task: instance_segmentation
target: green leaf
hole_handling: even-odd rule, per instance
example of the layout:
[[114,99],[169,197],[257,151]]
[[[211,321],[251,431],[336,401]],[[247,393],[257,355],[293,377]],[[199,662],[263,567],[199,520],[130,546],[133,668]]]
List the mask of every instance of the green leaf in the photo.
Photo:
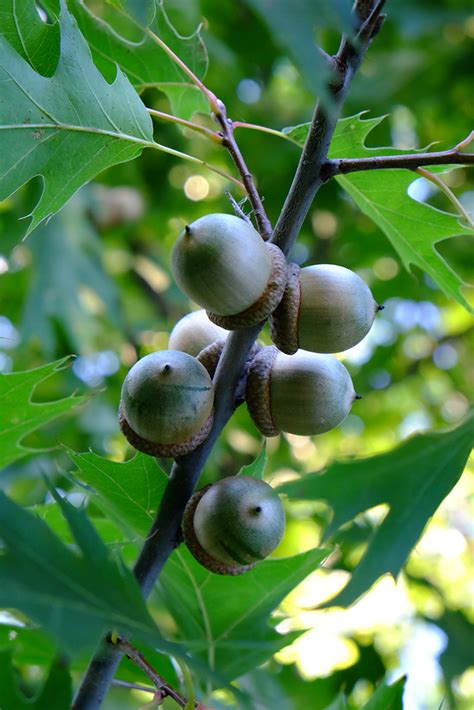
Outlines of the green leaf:
[[35,71],[44,76],[51,76],[55,71],[59,58],[59,50],[60,34],[59,25],[56,20],[48,24],[40,18],[35,2],[31,0],[23,0],[19,3],[14,0],[3,0],[0,6],[0,31],[10,44],[30,65]]
[[61,42],[60,58],[54,76],[48,78],[40,75],[15,51],[4,37],[0,37],[0,82],[2,86],[2,101],[0,105],[0,150],[2,154],[2,163],[0,171],[0,200],[4,199],[34,176],[42,175],[44,188],[41,197],[34,209],[28,231],[32,231],[40,222],[59,210],[81,185],[109,166],[132,159],[140,154],[144,147],[152,144],[152,124],[145,107],[125,76],[119,70],[113,84],[109,84],[93,64],[88,48],[73,19],[62,1],[60,14]]
[[317,567],[328,554],[328,550],[316,549],[290,558],[265,560],[243,575],[236,577],[223,577],[212,573],[196,562],[185,547],[175,551],[159,577],[157,588],[159,594],[177,623],[181,639],[193,654],[207,661],[209,666],[230,681],[257,666],[294,640],[294,635],[284,636],[276,632],[270,621],[270,615],[289,592]]
[[[461,224],[458,216],[416,201],[409,196],[407,190],[415,178],[412,171],[403,169],[380,171],[376,170],[337,176],[337,181],[353,199],[359,208],[375,222],[386,235],[399,255],[407,271],[413,264],[426,272],[445,294],[455,299],[469,310],[469,306],[459,289],[465,284],[436,249],[435,245],[442,240],[462,234],[473,234],[471,230]],[[365,119],[359,114],[339,121],[329,150],[329,159],[368,157],[406,153],[414,153],[418,151],[401,151],[390,147],[369,148],[364,144],[369,133],[383,121],[384,117]],[[303,124],[284,131],[286,137],[303,145],[309,124]]]
[[60,213],[48,222],[39,226],[36,235],[28,242],[33,258],[31,280],[24,306],[21,330],[25,340],[36,336],[44,353],[50,357],[57,349],[57,324],[66,336],[69,344],[77,354],[93,352],[103,333],[103,322],[86,307],[81,299],[81,290],[86,289],[102,303],[109,319],[114,325],[119,326],[121,321],[117,289],[114,282],[103,270],[101,262],[101,243],[87,216],[87,203],[79,192]]
[[104,512],[141,535],[145,537],[157,512],[168,478],[157,464],[154,458],[138,452],[134,458],[124,463],[120,463],[109,460],[92,453],[79,453],[69,452],[70,457],[78,470],[75,474],[79,479],[90,486],[98,496]]
[[377,529],[363,557],[346,586],[328,605],[346,606],[352,603],[382,575],[388,573],[396,577],[423,531],[426,524],[460,477],[474,441],[473,417],[472,413],[462,424],[450,430],[417,435],[409,439],[394,450],[366,459],[335,462],[324,473],[306,475],[300,480],[284,484],[277,490],[297,499],[326,500],[334,511],[334,517],[325,532],[326,539],[357,515],[377,505],[388,504],[390,509],[384,520]]
[[[255,569],[239,577],[226,578],[211,573],[197,563],[184,546],[173,553],[158,580],[157,589],[175,619],[185,645],[195,657],[207,660],[210,668],[229,680],[238,676],[262,662],[294,639],[277,634],[268,623],[269,615],[289,592],[312,571],[327,554],[326,550],[317,549],[292,558],[268,560],[258,564]],[[151,457],[139,454],[126,463],[117,463],[92,454],[69,453],[78,470],[77,477],[91,486],[98,495],[99,505],[114,518],[142,535],[147,533],[168,479]],[[264,464],[265,451],[263,450],[252,466]]]
[[379,686],[369,700],[364,706],[364,710],[403,710],[403,695],[406,679],[407,678],[403,676],[390,686],[384,683]]
[[[106,77],[114,77],[117,64],[139,92],[148,87],[154,87],[165,93],[170,102],[172,114],[189,120],[195,112],[209,113],[209,106],[201,91],[191,82],[189,78],[153,39],[150,35],[144,33],[140,41],[133,42],[120,35],[101,19],[95,16],[81,0],[69,0],[69,5],[76,18],[81,31],[89,43],[95,63]],[[200,79],[204,77],[208,66],[207,53],[198,28],[193,35],[186,37],[179,35],[170,22],[161,1],[156,3],[156,16],[149,30],[158,36]],[[128,30],[136,30],[136,23],[130,20]]]
[[[367,703],[363,706],[363,710],[403,710],[403,695],[406,678],[402,677],[391,685],[383,683],[377,688]],[[352,707],[347,701],[345,694],[342,691],[333,702],[324,709],[327,710],[347,710]]]
[[31,400],[32,393],[39,384],[63,368],[70,360],[66,358],[29,371],[6,374],[0,374],[0,469],[30,453],[37,453],[37,450],[22,446],[21,441],[27,435],[76,407],[85,401],[84,397],[71,396],[57,401],[41,403],[36,403]]
[[0,710],[46,710],[65,710],[70,707],[72,696],[72,686],[71,677],[66,665],[61,659],[57,659],[51,667],[48,677],[38,695],[32,700],[20,693],[16,679],[10,651],[0,651]]
[[293,0],[290,4],[285,0],[246,0],[248,4],[259,14],[266,23],[272,33],[277,44],[286,49],[300,71],[306,85],[315,95],[327,97],[327,80],[329,76],[328,66],[318,50],[316,42],[316,31],[323,29],[350,32],[352,28],[351,7],[345,0]]
[[118,560],[112,557],[83,511],[75,508],[66,501],[56,497],[77,545],[82,554],[78,554],[53,534],[45,523],[17,505],[0,492],[0,536],[6,548],[0,558],[0,606],[17,609],[42,625],[57,641],[60,647],[72,655],[95,646],[100,636],[108,630],[114,629],[168,652],[177,653],[177,647],[164,641],[147,610],[134,575]]
[[252,477],[263,480],[264,475],[264,471],[267,461],[266,449],[266,445],[264,444],[260,453],[254,461],[250,464],[241,468],[239,475],[247,476]]

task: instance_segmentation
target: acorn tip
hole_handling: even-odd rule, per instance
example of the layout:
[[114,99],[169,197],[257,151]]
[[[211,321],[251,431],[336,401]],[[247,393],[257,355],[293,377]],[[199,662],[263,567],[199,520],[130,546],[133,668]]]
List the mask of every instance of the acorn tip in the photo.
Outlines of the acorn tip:
[[359,394],[356,394],[354,398],[355,400],[359,400],[363,398],[363,396]]
[[377,307],[377,311],[383,311],[385,308],[385,306],[380,304],[378,304]]

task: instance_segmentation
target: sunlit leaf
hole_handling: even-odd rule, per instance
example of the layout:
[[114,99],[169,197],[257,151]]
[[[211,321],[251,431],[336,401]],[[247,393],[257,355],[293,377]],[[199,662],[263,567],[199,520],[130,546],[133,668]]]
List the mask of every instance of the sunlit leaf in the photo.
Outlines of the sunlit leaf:
[[78,453],[70,452],[71,459],[78,469],[75,474],[79,480],[89,485],[98,496],[102,508],[112,517],[141,535],[146,535],[153,521],[167,482],[167,476],[159,467],[153,457],[139,453],[132,459],[124,463],[120,463],[109,460],[92,453]]
[[266,560],[260,563],[253,569],[238,577],[225,577],[211,573],[194,560],[186,548],[182,547],[175,551],[159,577],[158,592],[173,616],[179,628],[179,638],[191,650],[229,680],[237,677],[257,666],[294,640],[295,634],[285,636],[278,633],[270,620],[270,614],[290,591],[319,565],[328,554],[327,550],[317,549],[289,558]]
[[374,534],[365,553],[345,588],[327,604],[345,606],[352,603],[382,575],[388,573],[397,576],[427,523],[442,501],[460,478],[474,442],[473,415],[452,430],[416,435],[393,450],[370,458],[335,462],[322,474],[307,474],[299,480],[283,484],[278,490],[295,499],[324,500],[333,508],[334,517],[325,531],[325,538],[329,538],[336,530],[362,512],[381,504],[389,504],[389,512]]
[[70,411],[86,400],[82,397],[72,396],[57,401],[36,403],[31,399],[36,386],[63,368],[69,359],[64,359],[30,371],[7,374],[0,374],[0,468],[36,451],[21,444],[24,437],[35,430],[62,415]]

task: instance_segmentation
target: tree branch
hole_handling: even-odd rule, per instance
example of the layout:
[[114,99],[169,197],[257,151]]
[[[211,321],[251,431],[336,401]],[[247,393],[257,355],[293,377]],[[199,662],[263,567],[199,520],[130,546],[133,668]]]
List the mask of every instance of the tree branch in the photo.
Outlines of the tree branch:
[[449,150],[439,152],[406,154],[347,159],[334,159],[325,161],[321,169],[322,180],[328,180],[334,176],[356,172],[374,170],[397,169],[409,169],[414,170],[424,166],[450,164],[457,165],[463,165],[474,164],[474,153],[460,153],[457,146]]
[[[156,518],[148,535],[134,569],[144,597],[148,596],[162,568],[181,539],[180,526],[185,506],[194,489],[215,442],[236,407],[235,396],[251,348],[264,324],[232,333],[227,338],[214,379],[215,391],[215,413],[213,426],[207,439],[191,453],[175,461]],[[361,43],[354,49],[348,39],[343,39],[335,61],[339,74],[337,85],[330,86],[334,99],[332,106],[328,108],[318,104],[293,182],[271,239],[288,253],[306,216],[316,192],[323,183],[320,170],[326,161],[330,142],[351,80],[371,40]],[[120,661],[121,650],[104,640],[87,669],[73,705],[73,710],[95,710],[99,708]],[[266,215],[250,175],[233,136],[232,125],[221,111],[216,114],[229,150],[242,176],[246,175],[245,185],[263,236],[267,233]],[[361,7],[370,14],[376,4],[373,0],[356,0],[355,11],[358,22],[357,32],[367,14],[358,15]]]
[[[172,698],[180,707],[185,708],[188,704],[188,700],[169,685],[146,660],[143,654],[127,641],[122,638],[118,638],[116,644],[123,654],[136,664],[149,678],[155,686],[156,690],[156,697],[161,700],[167,697]],[[205,710],[204,706],[198,703],[194,703],[195,710]]]
[[[364,41],[360,40],[355,44],[347,37],[343,38],[334,62],[338,68],[339,76],[330,87],[333,100],[331,104],[325,106],[320,100],[316,107],[303,150],[293,181],[274,230],[272,241],[277,244],[287,255],[299,232],[317,192],[323,183],[322,170],[326,162],[330,143],[351,81],[361,62],[371,40],[371,34]],[[383,3],[366,2],[368,0],[357,0],[354,10],[360,26],[355,28],[356,34],[362,26],[363,20],[367,15],[373,19],[381,11]]]

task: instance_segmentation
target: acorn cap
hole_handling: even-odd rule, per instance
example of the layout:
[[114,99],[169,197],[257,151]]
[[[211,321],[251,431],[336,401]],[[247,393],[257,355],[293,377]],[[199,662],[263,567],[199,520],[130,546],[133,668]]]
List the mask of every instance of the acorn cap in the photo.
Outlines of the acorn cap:
[[295,353],[299,349],[298,332],[298,318],[301,298],[300,281],[300,267],[294,263],[288,264],[287,283],[281,302],[270,317],[269,322],[272,341],[277,347],[281,351],[290,355]]
[[253,568],[256,563],[241,565],[230,565],[215,559],[208,554],[202,547],[198,541],[194,527],[194,516],[197,506],[201,499],[212,486],[208,485],[194,494],[189,500],[184,513],[182,525],[183,534],[186,545],[196,560],[210,571],[220,575],[233,576],[237,576],[246,572]]
[[370,290],[363,280],[354,272],[344,267],[330,264],[318,264],[293,271],[298,276],[290,278],[281,304],[272,315],[271,328],[273,342],[285,353],[292,354],[298,349],[321,353],[333,353],[345,351],[360,342],[370,330],[377,312],[380,308],[375,301]]
[[185,352],[195,357],[205,348],[218,340],[222,341],[226,339],[228,332],[210,321],[204,309],[192,311],[179,320],[172,329],[169,339],[169,349]]
[[[225,345],[225,340],[218,340],[206,347],[197,355],[197,359],[206,369],[213,380],[219,360]],[[249,364],[262,349],[262,346],[257,340],[252,346],[248,356],[247,363]]]
[[192,449],[206,437],[212,423],[212,417],[214,393],[211,378],[203,365],[190,355],[178,351],[166,350],[148,355],[136,362],[127,375],[122,386],[120,415],[121,427],[131,443],[141,450],[148,452],[158,447],[164,456],[178,456]]
[[225,214],[211,214],[200,218],[187,226],[177,239],[172,252],[172,268],[176,281],[182,290],[193,300],[207,310],[224,316],[233,315],[246,310],[261,297],[266,288],[272,269],[272,260],[263,240],[251,224],[236,216]]
[[298,435],[313,435],[325,433],[339,425],[347,415],[356,397],[350,376],[344,365],[331,355],[311,353],[301,350],[291,356],[284,355],[275,348],[266,348],[257,357],[251,367],[247,383],[247,404],[252,419],[261,432],[267,436],[272,436],[282,431]]
[[287,264],[286,259],[282,251],[275,245],[261,241],[264,248],[269,251],[271,258],[271,262],[272,268],[265,288],[259,297],[253,304],[243,311],[234,315],[220,315],[211,311],[207,312],[209,319],[214,323],[228,330],[236,330],[250,327],[262,322],[273,312],[280,302],[283,296],[285,290],[287,279]]
[[210,432],[213,422],[213,411],[209,416],[202,427],[194,434],[186,440],[173,444],[158,444],[147,440],[140,436],[131,428],[124,415],[122,401],[119,406],[119,425],[122,433],[131,445],[140,452],[153,456],[157,456],[163,458],[178,458],[192,451],[206,439]]

